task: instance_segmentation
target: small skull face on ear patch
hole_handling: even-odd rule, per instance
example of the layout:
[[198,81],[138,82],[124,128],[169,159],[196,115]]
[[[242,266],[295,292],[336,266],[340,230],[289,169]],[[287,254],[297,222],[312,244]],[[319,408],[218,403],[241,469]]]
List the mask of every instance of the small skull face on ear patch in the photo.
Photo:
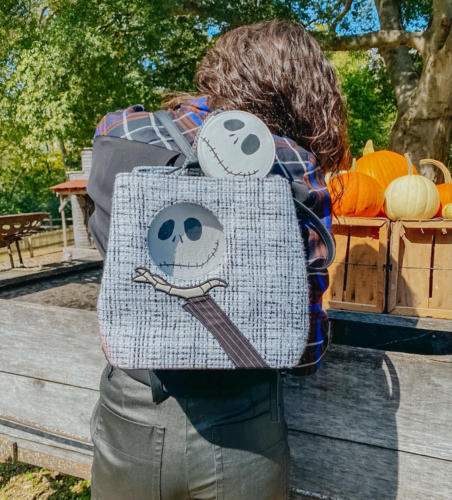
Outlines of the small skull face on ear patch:
[[159,212],[150,224],[148,231],[148,247],[150,255],[155,265],[167,275],[180,279],[197,279],[204,276],[218,266],[224,252],[224,238],[223,229],[217,217],[209,210],[197,204],[184,202],[168,206]]
[[241,111],[228,111],[217,115],[206,122],[200,134],[198,142],[198,155],[201,167],[206,175],[212,177],[232,177],[236,178],[265,177],[273,166],[275,155],[275,147],[273,137],[264,123],[257,117],[249,113]]

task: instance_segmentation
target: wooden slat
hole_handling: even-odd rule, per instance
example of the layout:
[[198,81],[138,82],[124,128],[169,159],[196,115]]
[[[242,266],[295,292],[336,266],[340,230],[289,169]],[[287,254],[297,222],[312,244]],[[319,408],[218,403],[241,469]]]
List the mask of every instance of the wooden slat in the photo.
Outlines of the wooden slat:
[[451,230],[452,228],[452,221],[447,219],[437,220],[418,220],[414,221],[410,220],[400,219],[399,221],[404,227],[409,228],[425,228],[427,227],[432,228],[439,229],[443,228]]
[[376,306],[367,304],[346,302],[332,301],[323,301],[323,306],[329,310],[344,310],[365,313],[369,312],[370,313],[377,313]]
[[452,319],[452,310],[435,309],[416,307],[400,307],[402,306],[394,308],[390,313],[405,316],[412,316],[416,315],[422,318],[428,318],[448,320]]
[[342,263],[346,261],[347,250],[349,239],[348,235],[349,233],[349,227],[341,225],[333,225],[333,233],[336,246],[336,253],[335,260],[329,269],[330,285],[324,296],[324,302],[329,304],[332,303],[343,302],[345,264]]
[[429,298],[429,282],[431,262],[431,251],[433,232],[429,230],[427,234],[416,228],[405,228],[405,234],[401,233],[401,245],[399,257],[399,270],[397,296],[397,307],[428,308]]
[[390,221],[386,218],[377,218],[355,217],[333,217],[333,225],[340,225],[359,226],[380,227],[385,224],[386,224]]
[[449,310],[452,315],[452,230],[442,229],[436,229],[433,266],[432,275],[432,295],[429,301],[429,309]]
[[452,489],[452,462],[388,449],[300,432],[291,432],[289,438],[292,458],[291,485],[292,489],[313,493],[312,497],[318,500],[330,497],[335,500],[450,500]]
[[[15,420],[25,424],[30,423],[51,433],[59,433],[81,440],[90,440],[89,426],[91,415],[95,404],[98,398],[98,391],[76,387],[0,372],[0,385],[1,389],[0,408],[0,417],[10,420]],[[25,436],[23,433],[0,424],[1,432],[11,436]],[[51,441],[34,436],[32,440],[51,443]],[[98,385],[100,377],[96,376],[92,383]],[[58,447],[71,449],[73,448],[59,443]],[[79,369],[83,370],[88,364],[80,364]]]
[[[0,427],[0,461],[21,461],[26,463],[77,476],[86,479],[90,479],[90,475],[92,462],[92,453],[86,454],[64,449],[56,446],[47,445],[36,441],[18,438],[3,434]],[[3,449],[6,453],[2,454],[2,442],[3,444]],[[8,453],[8,447],[11,452]],[[15,446],[16,450],[12,451]],[[14,460],[11,459],[14,455]]]
[[430,330],[446,332],[452,332],[452,322],[443,319],[423,318],[412,316],[399,316],[392,314],[380,314],[364,313],[332,309],[328,309],[327,312],[328,318],[332,320],[338,320],[376,324],[384,326],[391,326],[420,329],[425,330]]
[[452,356],[420,356],[333,345],[325,358],[323,369],[314,377],[287,377],[284,385],[288,426],[296,430],[376,446],[429,456],[440,459],[452,460]]
[[386,304],[387,304],[387,312],[391,313],[397,305],[397,291],[399,274],[398,271],[400,248],[400,243],[401,239],[400,236],[402,227],[400,222],[390,224],[390,236],[389,259],[388,265],[389,269]]
[[0,359],[0,372],[18,374],[46,381],[58,382],[63,384],[97,390],[101,372],[106,363],[101,347],[96,312],[65,308],[44,306],[10,300],[0,300],[0,336],[1,340]]

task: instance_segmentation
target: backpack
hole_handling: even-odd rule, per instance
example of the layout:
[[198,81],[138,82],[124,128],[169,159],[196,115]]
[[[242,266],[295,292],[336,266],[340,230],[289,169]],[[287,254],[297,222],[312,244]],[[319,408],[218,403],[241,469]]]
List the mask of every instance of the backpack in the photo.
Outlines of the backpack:
[[328,250],[327,267],[334,260],[334,244],[328,231],[321,222],[302,202],[307,193],[303,185],[293,186],[282,176],[267,177],[275,156],[274,140],[264,123],[255,116],[241,111],[211,113],[200,129],[192,148],[164,111],[154,113],[187,158],[183,167],[137,167],[130,173],[116,175],[108,249],[98,305],[98,311],[103,350],[110,364],[125,369],[183,369],[290,368],[298,364],[306,344],[309,324],[309,295],[304,247],[298,224],[298,217],[306,218],[323,239]]

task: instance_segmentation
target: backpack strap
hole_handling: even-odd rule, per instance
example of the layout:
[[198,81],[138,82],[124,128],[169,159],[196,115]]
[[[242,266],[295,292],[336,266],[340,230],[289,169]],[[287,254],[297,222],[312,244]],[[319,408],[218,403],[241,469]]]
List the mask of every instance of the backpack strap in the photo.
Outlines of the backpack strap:
[[[321,271],[325,270],[333,263],[335,255],[335,246],[334,241],[330,233],[320,219],[307,207],[300,201],[293,197],[298,220],[307,220],[322,240],[327,250],[327,256],[325,265],[321,267],[307,266],[308,271]],[[161,110],[154,113],[154,114],[165,128],[186,158],[190,158],[190,162],[187,166],[188,168],[199,167],[198,157],[187,140],[179,130],[165,111]],[[302,200],[303,194],[295,192]]]
[[196,154],[187,140],[175,125],[171,119],[165,111],[161,110],[154,113],[154,114],[170,135],[179,148],[186,158],[191,159],[187,167],[188,168],[199,167],[199,163],[198,158]]
[[294,203],[298,220],[304,220],[309,222],[311,227],[312,227],[322,240],[327,250],[326,263],[321,267],[311,266],[307,266],[308,271],[321,271],[325,270],[333,263],[335,256],[335,244],[333,238],[328,230],[322,222],[317,216],[317,215],[297,199],[293,198]]

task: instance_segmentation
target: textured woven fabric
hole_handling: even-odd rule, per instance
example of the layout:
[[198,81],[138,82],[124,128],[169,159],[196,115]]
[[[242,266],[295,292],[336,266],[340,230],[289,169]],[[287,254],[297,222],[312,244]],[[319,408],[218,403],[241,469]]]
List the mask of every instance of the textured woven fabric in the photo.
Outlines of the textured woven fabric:
[[[322,220],[326,227],[331,228],[331,204],[322,169],[316,162],[315,156],[299,146],[292,140],[286,137],[273,136],[276,147],[275,163],[270,174],[285,177],[292,181],[303,183],[309,188],[310,194],[308,207]],[[96,141],[102,140],[106,135],[110,138],[120,138],[136,144],[142,143],[159,149],[163,152],[180,150],[166,131],[151,114],[145,111],[142,106],[133,106],[126,109],[107,114],[98,124],[94,141],[96,151]],[[297,374],[312,375],[319,369],[328,346],[328,321],[326,312],[322,308],[322,297],[329,284],[329,272],[324,270],[316,272],[310,271],[308,275],[310,312],[310,324],[307,344],[297,367]],[[199,128],[210,112],[210,98],[206,95],[196,100],[185,102],[167,112],[183,135],[192,143]],[[306,259],[310,266],[323,266],[325,255],[325,248],[317,233],[304,221],[299,221],[299,225],[306,243]],[[104,166],[97,165],[101,174],[97,182],[98,191],[90,193],[95,201],[98,212],[99,193],[104,193],[107,187],[113,184],[112,180],[117,171],[113,168],[119,161],[116,157],[106,159]],[[100,224],[89,225],[93,234],[102,234],[105,248],[108,235],[108,226],[103,219]],[[107,208],[109,223],[110,203]],[[90,220],[96,222],[95,217]]]
[[[208,330],[182,307],[184,300],[158,292],[151,286],[133,281],[137,268],[146,268],[175,286],[195,286],[208,279],[219,278],[227,282],[229,287],[211,289],[210,295],[272,369],[297,365],[305,346],[309,323],[309,299],[304,252],[288,181],[278,177],[240,181],[229,179],[167,175],[162,173],[166,169],[149,167],[137,169],[130,174],[118,174],[116,179],[108,251],[98,307],[104,351],[111,364],[124,368],[150,369],[177,368],[235,368],[226,353]],[[219,220],[223,228],[225,244],[223,256],[217,267],[198,279],[185,281],[165,275],[153,262],[148,251],[147,238],[149,224],[163,208],[179,202],[196,203],[211,211]]]

